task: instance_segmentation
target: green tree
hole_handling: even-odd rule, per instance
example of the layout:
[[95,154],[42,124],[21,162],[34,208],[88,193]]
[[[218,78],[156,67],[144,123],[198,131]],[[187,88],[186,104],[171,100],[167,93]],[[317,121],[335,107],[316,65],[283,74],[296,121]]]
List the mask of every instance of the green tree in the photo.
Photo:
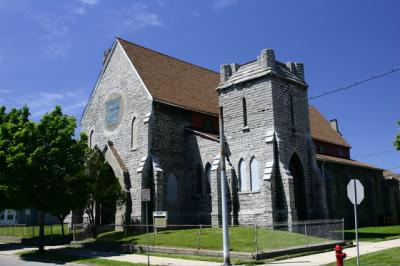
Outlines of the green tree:
[[65,168],[66,172],[60,176],[60,179],[56,188],[58,188],[57,195],[53,202],[54,210],[52,212],[58,219],[61,226],[63,236],[65,236],[64,227],[64,221],[66,216],[72,212],[70,210],[83,209],[88,199],[91,187],[91,180],[84,174],[85,160],[88,152],[87,139],[86,135],[81,134],[79,141],[72,141],[68,147],[68,144],[64,150],[65,157],[70,159],[70,166]]
[[59,223],[63,223],[65,217],[73,209],[84,207],[91,188],[89,180],[84,171],[87,149],[87,138],[83,133],[78,140],[73,137],[76,126],[75,118],[63,114],[60,106],[56,106],[53,111],[44,115],[38,123],[33,122],[29,120],[29,110],[26,106],[21,109],[13,109],[7,113],[5,107],[0,107],[0,208],[34,208],[39,211],[40,235],[39,250],[44,251],[44,213],[49,212],[59,217]]
[[13,109],[7,113],[4,106],[0,106],[0,208],[22,208],[26,206],[28,201],[25,196],[25,190],[27,186],[26,181],[31,178],[30,172],[30,168],[27,163],[27,159],[34,150],[36,146],[37,140],[35,127],[35,123],[29,120],[29,110],[27,105],[20,109]]
[[[400,133],[398,133],[395,139],[394,146],[395,144],[396,149],[400,151]],[[400,119],[398,122],[398,123],[400,127]]]
[[74,133],[76,126],[76,121],[74,117],[63,114],[60,106],[56,106],[52,112],[46,113],[36,125],[36,146],[32,153],[30,153],[27,160],[30,169],[30,173],[26,181],[26,196],[31,206],[39,210],[39,223],[40,227],[39,234],[40,237],[39,246],[40,251],[44,250],[44,213],[49,212],[58,216],[62,224],[65,217],[75,205],[84,204],[83,200],[75,201],[74,196],[85,197],[88,191],[77,186],[82,185],[84,188],[87,184],[78,177],[83,177],[82,172],[85,160],[87,138],[83,134],[79,140],[74,139]]
[[109,164],[107,163],[103,154],[96,146],[88,155],[86,165],[86,175],[92,180],[91,185],[91,194],[90,194],[84,211],[88,216],[92,235],[95,239],[97,236],[97,226],[101,223],[100,219],[108,208],[106,206],[113,208],[115,208],[117,202],[123,200],[123,194],[119,182],[115,176],[113,171]]

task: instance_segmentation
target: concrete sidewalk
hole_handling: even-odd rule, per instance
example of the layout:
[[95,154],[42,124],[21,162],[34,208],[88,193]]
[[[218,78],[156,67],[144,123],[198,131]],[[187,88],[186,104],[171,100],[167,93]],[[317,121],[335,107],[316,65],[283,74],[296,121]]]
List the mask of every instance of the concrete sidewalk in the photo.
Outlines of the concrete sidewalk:
[[[323,265],[334,262],[336,261],[335,254],[333,250],[332,251],[311,255],[305,256],[284,260],[278,261],[263,265],[275,265],[275,266],[279,265],[302,266],[310,266]],[[360,255],[366,254],[387,249],[395,247],[400,247],[400,239],[396,239],[392,240],[377,242],[360,242]],[[356,246],[351,248],[347,248],[343,251],[347,254],[347,259],[351,258],[356,257]]]
[[[83,257],[104,259],[109,260],[129,262],[136,263],[142,263],[147,264],[147,255],[131,254],[119,254],[111,252],[99,252],[87,249],[59,249],[61,250],[54,249],[55,252],[59,252],[63,254],[79,256]],[[189,260],[183,259],[162,257],[154,256],[150,256],[150,264],[164,266],[162,265],[175,266],[187,266],[191,265],[196,266],[220,266],[221,263],[202,261]]]

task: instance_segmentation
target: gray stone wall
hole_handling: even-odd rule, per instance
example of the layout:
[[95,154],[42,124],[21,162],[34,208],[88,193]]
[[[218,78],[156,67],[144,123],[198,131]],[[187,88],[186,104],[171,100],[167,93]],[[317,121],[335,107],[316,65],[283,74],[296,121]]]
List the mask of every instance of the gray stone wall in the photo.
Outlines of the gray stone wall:
[[[358,207],[358,221],[360,227],[391,224],[391,216],[397,214],[390,209],[392,207],[388,190],[392,188],[384,179],[381,171],[367,168],[329,162],[318,161],[318,165],[326,181],[326,185],[327,208],[329,211],[329,218],[334,219],[344,219],[346,228],[354,228],[354,221],[353,206],[347,196],[347,186],[352,178],[358,179],[364,187],[364,200]],[[392,217],[395,219],[399,217]]]
[[[160,103],[155,102],[152,117],[150,121],[150,154],[159,158],[160,165],[163,170],[164,176],[162,195],[164,209],[168,211],[168,221],[172,224],[211,224],[211,195],[207,195],[206,190],[206,178],[204,170],[208,161],[211,164],[218,150],[218,146],[215,142],[195,135],[185,129],[190,126],[191,120],[191,112],[187,111]],[[172,204],[167,201],[168,195],[167,178],[172,172],[177,178],[177,202]],[[201,168],[203,178],[201,195],[197,191],[196,180],[197,172],[197,167]]]
[[[314,149],[311,138],[309,124],[308,101],[307,89],[303,86],[301,86],[288,82],[284,79],[275,78],[272,82],[273,93],[274,126],[277,137],[279,158],[279,168],[285,191],[285,195],[288,201],[287,204],[288,217],[289,221],[298,219],[295,206],[294,183],[293,177],[289,170],[289,165],[293,154],[297,154],[299,158],[304,172],[305,194],[307,213],[307,219],[321,219],[326,217],[326,213],[321,211],[326,209],[324,202],[326,202],[324,191],[325,187],[324,181],[317,170]],[[290,96],[292,99],[293,121],[292,123],[291,105]]]
[[[219,143],[215,141],[193,134],[192,132],[186,131],[185,138],[185,145],[186,149],[185,158],[185,170],[188,176],[193,176],[193,181],[197,181],[198,169],[201,169],[202,179],[201,194],[194,190],[192,196],[192,209],[197,210],[193,212],[196,217],[195,219],[196,223],[207,224],[211,224],[212,217],[212,211],[218,215],[218,209],[214,209],[218,203],[218,197],[219,197],[217,185],[218,180],[215,180],[220,176],[216,175],[214,170],[210,172],[210,192],[208,195],[206,186],[208,181],[207,180],[206,172],[205,172],[207,164],[209,164],[211,168],[215,159],[218,155],[219,149]],[[197,188],[196,182],[192,182],[192,188]],[[213,188],[217,188],[217,190],[213,192]],[[212,200],[214,203],[212,206]]]
[[[225,89],[220,92],[220,104],[224,110],[224,120],[225,134],[229,149],[229,158],[237,177],[239,174],[239,163],[242,158],[246,162],[247,176],[250,176],[250,161],[254,156],[258,161],[258,172],[260,187],[260,191],[237,192],[238,204],[237,208],[238,224],[268,224],[272,222],[271,184],[270,180],[263,180],[263,170],[267,162],[273,160],[273,144],[265,142],[267,131],[274,131],[274,125],[272,105],[272,82],[266,79],[260,79]],[[242,100],[243,96],[246,100],[247,106],[247,116],[248,124],[246,128],[243,121]]]
[[[250,161],[254,156],[259,161],[260,191],[237,192],[238,202],[237,215],[239,224],[270,224],[275,221],[288,222],[299,219],[296,207],[296,196],[297,204],[304,202],[304,207],[306,214],[302,215],[301,219],[321,219],[327,217],[326,213],[325,184],[317,169],[314,150],[310,133],[307,94],[307,86],[304,82],[304,66],[300,63],[289,63],[285,65],[275,60],[274,50],[266,49],[261,54],[256,61],[240,66],[234,64],[221,66],[221,83],[218,89],[220,104],[224,109],[225,132],[229,147],[232,166],[237,176],[240,174],[239,163],[242,159],[246,162],[247,175],[250,175]],[[298,189],[300,177],[294,178],[288,167],[295,153],[300,160],[296,167],[302,172],[304,188]],[[274,162],[272,176],[265,173],[270,162]],[[247,126],[244,118],[243,99],[246,101]],[[271,134],[275,136],[272,141],[266,141]],[[282,200],[283,204],[277,203]]]
[[[137,222],[142,221],[142,206],[140,196],[140,192],[142,187],[143,173],[138,173],[137,171],[142,157],[147,157],[148,153],[148,123],[143,122],[146,115],[151,112],[152,108],[151,99],[144,86],[125,53],[120,45],[116,42],[116,46],[108,63],[87,106],[81,121],[81,130],[90,136],[92,131],[92,146],[97,145],[101,150],[111,141],[129,172],[130,184],[130,190],[132,202],[132,219]],[[121,99],[120,122],[113,130],[107,129],[105,122],[106,109],[105,102],[113,95],[119,95]],[[131,132],[132,120],[135,116],[138,121],[138,141],[137,149],[131,149]],[[122,217],[123,213],[117,213],[116,218],[116,223],[122,223]],[[124,184],[123,177],[118,176],[122,187]]]

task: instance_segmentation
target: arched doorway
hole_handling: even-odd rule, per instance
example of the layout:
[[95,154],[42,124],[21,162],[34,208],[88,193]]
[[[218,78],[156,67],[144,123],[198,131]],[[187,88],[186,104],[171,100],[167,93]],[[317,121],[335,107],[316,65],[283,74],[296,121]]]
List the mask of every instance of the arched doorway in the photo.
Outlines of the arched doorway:
[[297,154],[295,153],[290,160],[289,165],[289,169],[291,174],[293,178],[294,193],[295,199],[295,206],[297,213],[297,219],[300,220],[307,220],[306,198],[304,174],[303,167],[299,158]]

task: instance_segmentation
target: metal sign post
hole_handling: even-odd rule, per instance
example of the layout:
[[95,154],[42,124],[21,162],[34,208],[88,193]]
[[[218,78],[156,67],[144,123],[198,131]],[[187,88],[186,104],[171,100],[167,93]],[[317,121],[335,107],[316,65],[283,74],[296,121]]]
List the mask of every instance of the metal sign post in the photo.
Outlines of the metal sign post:
[[148,266],[150,265],[149,250],[149,242],[148,225],[148,203],[151,199],[151,196],[150,189],[142,189],[142,201],[146,202],[145,203],[145,209],[146,215],[145,213],[146,221],[146,226],[147,244],[147,264]]
[[347,193],[349,200],[353,203],[354,209],[354,213],[355,219],[354,217],[355,225],[356,244],[357,256],[357,266],[361,265],[360,264],[359,257],[359,246],[358,231],[357,210],[357,206],[361,203],[364,198],[364,189],[362,185],[359,180],[355,179],[353,179],[348,183],[347,188]]
[[226,186],[225,165],[225,156],[224,147],[225,143],[224,138],[223,113],[223,107],[220,107],[219,119],[220,147],[220,159],[221,177],[220,175],[221,183],[221,202],[222,220],[223,242],[223,248],[224,266],[230,265],[229,243],[228,222],[227,195],[226,190],[227,190]]

